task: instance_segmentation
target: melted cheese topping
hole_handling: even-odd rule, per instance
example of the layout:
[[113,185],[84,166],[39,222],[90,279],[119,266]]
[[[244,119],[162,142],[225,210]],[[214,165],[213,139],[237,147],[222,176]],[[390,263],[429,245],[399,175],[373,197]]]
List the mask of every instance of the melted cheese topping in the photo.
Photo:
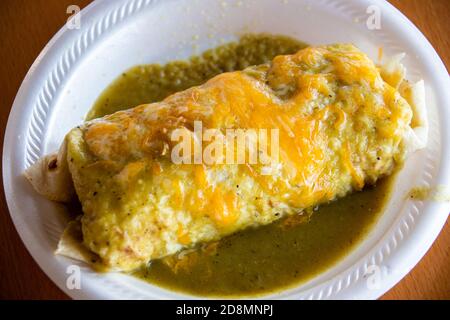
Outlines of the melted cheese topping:
[[[220,74],[205,84],[173,95],[158,103],[143,105],[89,122],[68,134],[68,161],[77,192],[83,206],[83,232],[85,244],[102,258],[102,263],[109,268],[128,270],[138,267],[152,259],[164,257],[185,247],[216,239],[245,228],[269,223],[287,214],[300,213],[305,209],[343,196],[352,190],[361,190],[366,183],[374,183],[380,176],[391,173],[395,160],[402,157],[401,141],[412,117],[411,108],[395,89],[385,82],[371,60],[352,45],[334,45],[304,49],[293,55],[276,57],[270,64],[250,68],[243,71]],[[224,132],[228,128],[253,129],[279,129],[280,154],[276,172],[270,175],[263,175],[264,165],[247,163],[240,165],[175,165],[170,158],[170,151],[175,144],[169,139],[174,129],[183,128],[192,132],[196,120],[202,121],[204,129],[215,128]]]

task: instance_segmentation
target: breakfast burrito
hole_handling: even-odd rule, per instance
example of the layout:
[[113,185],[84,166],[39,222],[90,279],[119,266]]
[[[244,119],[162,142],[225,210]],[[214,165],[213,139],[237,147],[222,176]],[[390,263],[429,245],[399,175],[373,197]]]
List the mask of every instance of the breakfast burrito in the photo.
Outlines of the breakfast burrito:
[[[68,202],[78,198],[84,214],[69,224],[62,237],[57,252],[89,263],[102,270],[131,271],[148,263],[202,243],[214,241],[247,228],[265,225],[287,216],[309,214],[311,209],[360,190],[392,172],[412,152],[426,145],[427,129],[423,81],[413,84],[405,80],[405,69],[400,63],[402,55],[396,56],[380,68],[355,46],[349,43],[305,48],[292,55],[277,56],[269,63],[219,75],[200,85],[172,95],[160,102],[142,105],[86,122],[70,131],[57,154],[44,157],[24,173],[36,190],[50,200]],[[228,138],[228,131],[244,133],[244,149],[228,157],[227,148],[236,141]],[[191,138],[180,153],[180,137]],[[260,133],[266,133],[266,139],[258,140]]]

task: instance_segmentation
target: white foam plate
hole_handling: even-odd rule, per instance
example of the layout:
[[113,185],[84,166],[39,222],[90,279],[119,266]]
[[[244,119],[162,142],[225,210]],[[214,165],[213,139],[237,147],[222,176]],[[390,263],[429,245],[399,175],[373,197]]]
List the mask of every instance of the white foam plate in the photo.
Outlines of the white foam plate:
[[[346,299],[377,298],[389,289],[408,273],[427,251],[443,226],[450,210],[449,202],[412,201],[406,197],[409,190],[416,186],[432,187],[450,184],[450,81],[446,69],[431,45],[415,26],[390,4],[380,0],[347,1],[343,0],[153,0],[110,0],[94,2],[81,12],[81,28],[72,30],[63,27],[46,46],[29,71],[16,97],[7,126],[3,156],[3,177],[6,196],[12,219],[26,247],[43,270],[60,288],[73,298],[119,299],[195,298],[154,286],[122,274],[98,274],[81,264],[81,289],[70,289],[66,284],[71,270],[67,268],[77,262],[53,254],[59,237],[65,225],[64,207],[46,200],[36,194],[22,176],[23,171],[38,158],[57,149],[67,131],[82,122],[84,116],[103,89],[124,70],[137,64],[158,62],[163,63],[175,59],[185,58],[226,41],[236,39],[239,34],[251,32],[264,32],[289,35],[312,44],[323,44],[339,42],[353,42],[376,60],[378,47],[383,47],[385,57],[404,51],[407,55],[404,63],[408,69],[408,78],[413,81],[424,79],[430,127],[428,147],[409,158],[397,180],[392,198],[376,226],[359,246],[332,268],[299,287],[267,296],[268,298],[323,299]],[[367,27],[367,19],[380,12],[381,29]]]

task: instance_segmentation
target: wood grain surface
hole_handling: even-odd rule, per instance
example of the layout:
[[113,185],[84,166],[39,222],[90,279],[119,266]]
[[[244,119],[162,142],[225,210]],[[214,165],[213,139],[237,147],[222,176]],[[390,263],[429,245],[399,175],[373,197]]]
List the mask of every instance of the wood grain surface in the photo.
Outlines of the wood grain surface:
[[[82,8],[88,4],[90,0],[0,0],[0,90],[0,123],[1,130],[0,143],[3,150],[3,139],[9,112],[18,89],[27,71],[39,53],[50,39],[63,25],[68,17],[66,10],[69,5],[76,4]],[[51,282],[34,261],[23,245],[11,221],[2,188],[0,203],[0,299],[69,299],[66,295]],[[417,266],[399,283],[381,298],[386,299],[450,299],[450,226],[448,220],[446,225],[430,250]],[[450,63],[450,0],[392,0],[391,2],[409,18],[425,35],[433,45],[449,69]]]

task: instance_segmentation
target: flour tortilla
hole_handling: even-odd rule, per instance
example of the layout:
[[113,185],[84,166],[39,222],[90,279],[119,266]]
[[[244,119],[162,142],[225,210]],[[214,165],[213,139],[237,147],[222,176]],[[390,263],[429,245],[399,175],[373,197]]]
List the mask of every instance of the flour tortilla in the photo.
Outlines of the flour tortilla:
[[405,56],[404,52],[394,56],[381,66],[380,71],[384,80],[393,87],[397,89],[402,97],[408,102],[411,107],[413,112],[413,116],[410,129],[405,132],[404,141],[404,145],[406,150],[406,154],[408,154],[426,147],[428,139],[428,130],[429,126],[428,122],[426,105],[425,100],[425,85],[423,79],[415,83],[411,83],[405,79],[406,72],[407,72],[406,68],[402,65],[401,61]]
[[81,222],[79,218],[69,222],[62,235],[58,244],[57,248],[55,252],[56,255],[62,255],[78,261],[81,261],[90,264],[92,264],[98,261],[98,257],[92,252],[83,245],[83,239],[81,226]]
[[69,171],[67,160],[67,148],[66,141],[64,141],[58,153],[48,155],[40,159],[33,165],[25,171],[24,175],[29,181],[37,192],[50,200],[60,202],[70,202],[76,195],[71,175]]

